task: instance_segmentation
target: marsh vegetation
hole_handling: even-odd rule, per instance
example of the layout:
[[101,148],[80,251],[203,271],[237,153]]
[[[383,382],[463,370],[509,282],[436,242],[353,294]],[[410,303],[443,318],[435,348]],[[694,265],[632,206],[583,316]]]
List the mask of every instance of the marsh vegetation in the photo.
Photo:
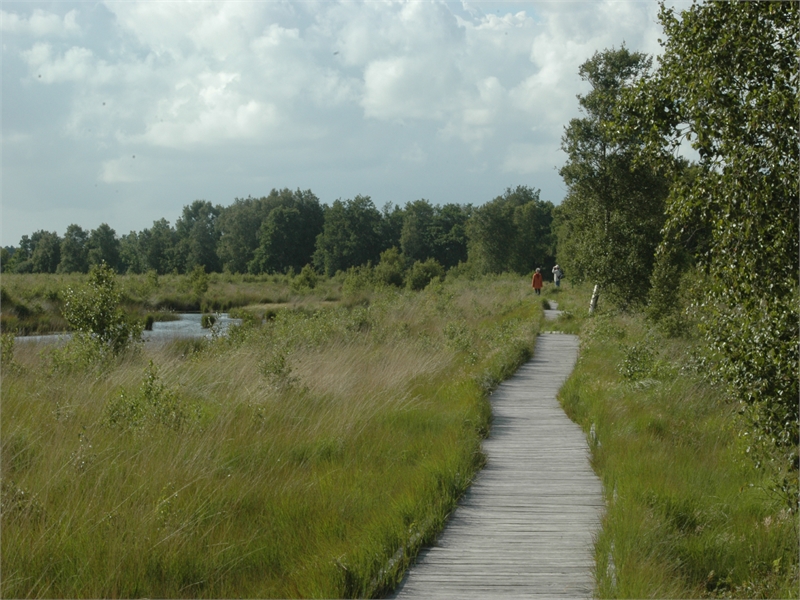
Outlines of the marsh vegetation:
[[419,293],[387,288],[347,294],[341,303],[267,309],[252,307],[255,316],[218,339],[181,341],[144,348],[134,342],[120,352],[88,352],[86,340],[59,348],[6,344],[3,355],[2,406],[3,595],[8,597],[203,596],[290,597],[375,595],[392,587],[419,546],[431,540],[481,464],[480,441],[491,425],[487,393],[530,355],[542,309],[530,300],[525,282],[514,276],[434,282]]

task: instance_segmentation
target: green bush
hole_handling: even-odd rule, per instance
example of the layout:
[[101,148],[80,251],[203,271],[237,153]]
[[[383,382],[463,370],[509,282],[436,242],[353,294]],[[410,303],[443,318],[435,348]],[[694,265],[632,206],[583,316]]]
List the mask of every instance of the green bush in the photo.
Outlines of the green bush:
[[376,281],[382,285],[401,287],[404,285],[405,277],[405,260],[403,256],[397,248],[393,247],[381,253],[379,263],[375,268],[374,273]]
[[412,290],[418,291],[424,289],[433,279],[441,280],[444,276],[444,269],[441,264],[433,258],[430,258],[424,262],[420,261],[415,262],[408,274],[407,279],[407,287]]
[[157,368],[151,359],[145,371],[145,375],[137,392],[133,394],[122,391],[117,397],[110,400],[106,406],[106,422],[111,428],[126,429],[139,429],[150,423],[161,425],[174,430],[180,430],[191,418],[190,412],[174,391],[168,389],[159,377]]
[[316,272],[311,265],[305,265],[299,274],[291,280],[290,287],[294,292],[300,292],[313,289],[316,287],[318,281],[318,277]]
[[87,285],[78,288],[68,287],[63,294],[64,305],[62,311],[70,329],[80,336],[88,337],[116,355],[132,343],[141,339],[142,321],[128,319],[120,305],[121,295],[116,284],[116,275],[112,269],[104,263],[91,268]]
[[351,267],[346,271],[342,286],[342,290],[345,295],[352,296],[360,292],[371,291],[374,287],[374,275],[372,266],[369,263],[366,265]]

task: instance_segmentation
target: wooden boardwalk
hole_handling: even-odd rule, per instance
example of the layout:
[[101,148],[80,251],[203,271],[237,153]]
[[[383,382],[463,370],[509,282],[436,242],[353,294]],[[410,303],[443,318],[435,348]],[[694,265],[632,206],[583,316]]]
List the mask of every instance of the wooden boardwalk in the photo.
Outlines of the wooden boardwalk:
[[393,596],[397,598],[566,598],[591,598],[594,583],[593,534],[598,528],[603,505],[601,484],[589,465],[587,440],[580,428],[567,417],[556,400],[557,391],[572,370],[577,357],[578,340],[576,336],[554,333],[539,335],[533,358],[510,379],[502,384],[492,395],[493,421],[490,437],[483,444],[489,460],[447,523],[446,528],[434,546],[422,551]]

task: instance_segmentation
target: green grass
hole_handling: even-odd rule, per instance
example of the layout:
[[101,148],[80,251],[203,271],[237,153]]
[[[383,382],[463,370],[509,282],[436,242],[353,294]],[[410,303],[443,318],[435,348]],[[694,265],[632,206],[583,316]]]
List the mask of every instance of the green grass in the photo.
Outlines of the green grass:
[[2,387],[2,576],[0,595],[10,597],[337,597],[381,595],[395,585],[420,545],[432,540],[483,461],[479,443],[491,424],[487,393],[529,357],[542,312],[523,278],[504,277],[472,282],[456,280],[430,286],[424,292],[370,291],[357,303],[332,306],[314,302],[278,311],[263,325],[251,324],[213,342],[184,342],[141,349],[110,361],[92,362],[72,347],[57,351],[32,343],[4,349]]
[[567,289],[558,294],[559,307],[572,312],[572,318],[560,320],[550,327],[581,331],[581,354],[575,370],[559,394],[566,412],[585,429],[592,451],[592,463],[604,486],[607,508],[596,543],[596,595],[601,598],[690,597],[795,598],[800,594],[798,575],[798,521],[782,500],[768,493],[768,473],[757,470],[744,454],[735,404],[691,368],[692,341],[668,338],[649,328],[640,315],[618,313],[604,305],[594,317],[588,318],[589,288]]

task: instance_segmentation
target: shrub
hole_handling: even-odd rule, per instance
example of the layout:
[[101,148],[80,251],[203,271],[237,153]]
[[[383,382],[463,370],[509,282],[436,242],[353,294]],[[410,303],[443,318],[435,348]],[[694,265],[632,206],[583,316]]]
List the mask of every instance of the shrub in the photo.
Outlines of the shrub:
[[293,291],[298,292],[313,289],[316,287],[318,280],[317,274],[311,265],[304,266],[299,274],[291,280],[290,286]]
[[351,267],[346,272],[342,286],[343,294],[352,296],[358,292],[369,291],[373,289],[374,285],[374,275],[372,266],[369,263],[366,265]]
[[188,280],[194,293],[198,297],[202,297],[207,292],[209,285],[209,278],[205,271],[205,267],[201,265],[197,265],[188,275]]
[[402,255],[397,248],[393,247],[381,253],[379,263],[375,268],[374,273],[376,281],[381,284],[402,287],[405,279],[405,261]]
[[68,287],[63,294],[64,304],[62,311],[70,329],[83,336],[90,338],[115,354],[123,350],[133,342],[141,339],[142,322],[129,320],[120,306],[121,295],[117,287],[114,271],[104,263],[92,268],[86,286],[78,288]]
[[124,391],[107,403],[106,408],[106,422],[111,428],[126,429],[139,429],[149,423],[159,424],[178,431],[190,419],[190,413],[174,391],[168,389],[159,376],[157,368],[151,360],[145,371],[145,375],[138,391],[133,395]]
[[418,291],[424,289],[432,280],[436,279],[441,280],[444,276],[444,269],[440,263],[432,258],[430,258],[423,262],[419,261],[414,263],[407,276],[407,287],[412,290]]

